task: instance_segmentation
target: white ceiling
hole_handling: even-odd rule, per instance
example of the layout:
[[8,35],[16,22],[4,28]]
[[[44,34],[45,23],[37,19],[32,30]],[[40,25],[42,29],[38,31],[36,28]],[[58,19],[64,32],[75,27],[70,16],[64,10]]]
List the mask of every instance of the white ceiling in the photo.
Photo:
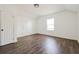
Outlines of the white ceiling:
[[75,11],[75,12],[79,11],[79,4],[39,4],[39,8],[35,8],[33,4],[18,4],[14,5],[0,5],[0,8],[4,8],[2,9],[6,8],[4,9],[10,8],[8,9],[15,10],[13,9],[14,7],[12,6],[16,6],[16,8],[17,14],[21,15],[25,15],[26,17],[26,15],[32,17],[36,17],[44,15],[52,14],[58,12],[65,10]]
[[46,15],[52,13],[58,12],[62,10],[64,10],[64,9],[63,5],[55,5],[51,4],[53,5],[49,4],[41,4],[40,3],[39,8],[36,8],[32,5],[34,4],[29,4],[31,5],[17,5],[17,9],[22,12],[19,12],[22,13],[23,13],[23,12],[29,14],[33,15],[34,17],[34,15],[37,16]]
[[79,11],[79,4],[67,4],[65,5],[65,9],[66,9],[77,12]]
[[75,11],[75,12],[79,11],[79,5],[77,4],[40,4],[38,8],[36,8],[32,5],[34,4],[25,4],[21,5],[15,5],[17,6],[17,10],[18,10],[20,14],[24,14],[24,13],[29,15],[32,16],[36,16],[47,15],[53,13],[59,12],[64,10],[68,10]]

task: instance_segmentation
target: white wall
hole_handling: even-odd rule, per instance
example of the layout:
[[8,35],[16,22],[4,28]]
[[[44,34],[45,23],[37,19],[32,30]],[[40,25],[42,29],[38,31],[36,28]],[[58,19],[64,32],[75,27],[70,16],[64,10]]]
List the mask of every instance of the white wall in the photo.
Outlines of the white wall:
[[[38,24],[36,28],[38,30],[36,31],[42,34],[45,34],[55,36],[66,38],[73,39],[77,39],[77,14],[74,12],[67,11],[63,11],[52,15],[46,16],[42,16],[35,20],[38,20],[37,23]],[[46,19],[49,18],[50,18],[53,17],[55,18],[55,30],[53,31],[47,31],[46,28]]]
[[78,40],[79,42],[79,11],[78,13],[78,17],[77,26],[78,26],[77,28],[78,30],[77,29],[78,33],[77,31]]
[[[1,29],[1,13],[0,15],[0,31]],[[1,44],[1,30],[0,32],[0,46]]]
[[17,19],[17,37],[19,37],[29,35],[34,34],[34,23],[33,19],[32,19],[26,15],[27,16],[22,15],[18,15],[16,19]]

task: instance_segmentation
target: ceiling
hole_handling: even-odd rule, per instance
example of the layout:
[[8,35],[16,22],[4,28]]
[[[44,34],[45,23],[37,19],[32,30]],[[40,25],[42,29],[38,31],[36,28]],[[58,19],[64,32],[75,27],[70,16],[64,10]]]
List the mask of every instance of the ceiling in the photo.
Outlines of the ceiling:
[[25,4],[21,5],[17,5],[18,12],[19,10],[21,14],[25,13],[31,16],[36,16],[47,15],[53,13],[59,12],[64,10],[68,10],[75,11],[75,12],[79,11],[79,5],[77,4],[39,4],[39,7],[37,8],[35,8],[33,4]]
[[[11,9],[13,9],[13,7],[12,6],[16,6],[16,10],[18,15],[19,14],[19,15],[25,15],[26,16],[27,15],[27,16],[31,16],[31,17],[38,17],[38,16],[42,16],[43,15],[53,14],[53,13],[59,12],[64,10],[70,10],[70,11],[73,11],[76,12],[79,11],[79,4],[39,4],[39,7],[38,8],[35,8],[33,4],[17,4],[15,5],[15,4],[14,5],[0,5],[0,6],[2,6],[1,8],[3,8],[5,6],[7,10],[7,7]],[[8,6],[6,7],[6,6]]]
[[65,4],[64,7],[65,5],[65,9],[66,9],[77,12],[79,11],[79,4]]
[[34,4],[28,4],[30,5],[26,4],[28,5],[17,5],[17,9],[22,12],[19,13],[25,13],[26,11],[26,13],[31,15],[32,16],[38,16],[45,15],[53,13],[58,12],[62,10],[64,10],[64,6],[62,5],[55,5],[51,4],[53,5],[49,4],[40,4],[38,8],[36,8],[32,5]]

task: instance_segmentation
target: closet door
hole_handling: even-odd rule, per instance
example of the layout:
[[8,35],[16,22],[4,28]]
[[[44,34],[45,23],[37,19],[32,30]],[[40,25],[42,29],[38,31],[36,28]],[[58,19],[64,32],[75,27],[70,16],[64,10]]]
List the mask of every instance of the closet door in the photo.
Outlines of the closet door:
[[15,41],[15,37],[13,36],[15,36],[14,31],[14,16],[10,13],[6,11],[2,12],[1,13],[1,45],[5,45],[11,43],[13,43]]

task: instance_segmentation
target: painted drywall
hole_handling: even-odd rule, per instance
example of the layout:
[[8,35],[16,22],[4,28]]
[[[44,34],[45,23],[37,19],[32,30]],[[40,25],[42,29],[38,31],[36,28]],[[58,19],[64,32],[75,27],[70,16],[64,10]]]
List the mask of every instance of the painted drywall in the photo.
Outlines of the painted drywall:
[[78,19],[77,18],[78,22],[77,20],[77,27],[78,25],[77,29],[78,33],[77,31],[78,42],[79,42],[79,11],[78,13],[78,17],[77,15]]
[[[43,16],[39,17],[37,23],[36,21],[37,25],[36,28],[38,33],[50,35],[55,36],[66,38],[73,39],[75,39],[73,40],[77,39],[77,14],[74,12],[67,11],[63,11],[52,15]],[[53,31],[47,31],[46,26],[46,19],[52,18],[53,16],[55,20],[55,24],[54,27],[55,25],[55,30]],[[37,20],[37,19],[36,18],[36,20]]]
[[17,37],[25,36],[29,35],[34,34],[34,23],[33,19],[30,18],[30,17],[22,15],[18,15],[16,19],[17,19]]
[[[1,44],[1,30],[0,32],[0,46]],[[1,19],[0,21],[0,31],[1,29]],[[1,18],[1,13],[0,15],[0,20]]]

